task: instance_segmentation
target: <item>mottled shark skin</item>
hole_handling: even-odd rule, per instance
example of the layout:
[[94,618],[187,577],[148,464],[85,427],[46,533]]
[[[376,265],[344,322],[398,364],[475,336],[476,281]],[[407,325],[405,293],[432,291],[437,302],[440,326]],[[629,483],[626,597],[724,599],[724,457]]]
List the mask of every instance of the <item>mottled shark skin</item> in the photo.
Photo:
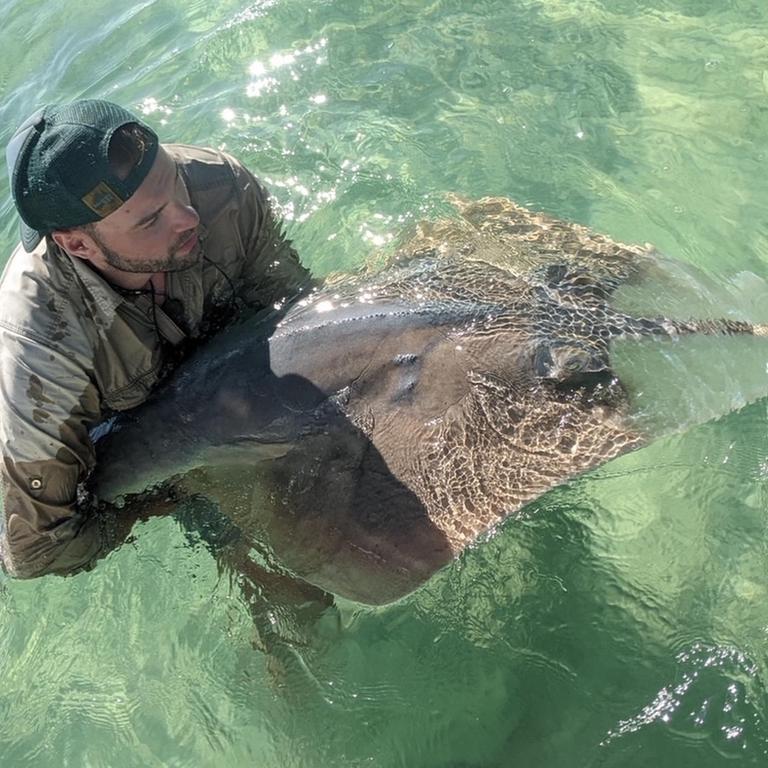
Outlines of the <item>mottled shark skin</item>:
[[295,575],[327,591],[369,604],[388,603],[412,591],[480,536],[553,487],[652,440],[628,418],[628,392],[611,366],[611,345],[616,339],[656,337],[660,343],[689,333],[765,335],[765,327],[729,319],[698,320],[631,316],[614,307],[613,295],[620,286],[658,278],[659,265],[650,249],[623,245],[576,225],[533,213],[505,199],[493,198],[457,203],[459,218],[422,225],[382,271],[333,280],[279,316],[257,319],[221,335],[184,364],[151,402],[117,419],[97,444],[98,462],[90,487],[107,502],[163,484],[211,496],[247,537]]

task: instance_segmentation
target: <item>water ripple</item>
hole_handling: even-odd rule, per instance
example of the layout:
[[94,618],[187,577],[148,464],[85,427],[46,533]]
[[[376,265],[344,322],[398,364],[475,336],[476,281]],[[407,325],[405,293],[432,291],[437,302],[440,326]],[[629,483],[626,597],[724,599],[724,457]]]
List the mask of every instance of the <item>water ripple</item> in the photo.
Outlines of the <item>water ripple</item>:
[[677,681],[660,689],[655,698],[636,715],[620,722],[607,735],[603,745],[653,725],[660,725],[671,730],[677,736],[694,743],[705,739],[711,747],[724,757],[735,757],[741,754],[762,754],[768,756],[768,700],[758,665],[743,651],[735,647],[695,644],[676,657]]

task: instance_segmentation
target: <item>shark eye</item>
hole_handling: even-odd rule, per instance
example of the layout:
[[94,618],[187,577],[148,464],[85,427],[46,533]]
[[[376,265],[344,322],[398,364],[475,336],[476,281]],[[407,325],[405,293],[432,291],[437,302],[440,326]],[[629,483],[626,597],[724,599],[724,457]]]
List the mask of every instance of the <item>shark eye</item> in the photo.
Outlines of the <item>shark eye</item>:
[[566,361],[565,365],[565,369],[571,372],[575,372],[580,370],[584,367],[584,363],[583,359],[579,356],[573,356]]

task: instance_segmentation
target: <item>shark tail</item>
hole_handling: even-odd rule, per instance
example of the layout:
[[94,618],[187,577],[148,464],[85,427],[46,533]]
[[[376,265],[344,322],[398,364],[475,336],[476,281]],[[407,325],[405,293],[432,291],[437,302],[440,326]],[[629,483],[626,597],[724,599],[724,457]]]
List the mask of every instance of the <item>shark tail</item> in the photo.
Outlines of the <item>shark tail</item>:
[[665,318],[628,318],[627,324],[619,335],[640,337],[651,336],[665,336],[671,338],[693,334],[714,335],[748,335],[768,337],[768,323],[759,323],[755,324],[743,321],[727,319],[706,319],[680,320]]
[[768,336],[768,324],[754,324],[742,321],[726,319],[706,319],[704,320],[678,321],[665,321],[670,327],[671,335],[699,334],[710,335],[743,335]]

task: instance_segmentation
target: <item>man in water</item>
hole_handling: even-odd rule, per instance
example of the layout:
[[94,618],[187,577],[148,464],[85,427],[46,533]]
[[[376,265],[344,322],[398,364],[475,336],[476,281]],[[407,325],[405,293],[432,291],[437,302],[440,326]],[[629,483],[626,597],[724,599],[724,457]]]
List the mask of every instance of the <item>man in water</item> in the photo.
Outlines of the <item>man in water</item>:
[[39,110],[17,130],[6,149],[13,201],[22,220],[22,241],[12,254],[0,281],[0,429],[4,510],[0,518],[0,560],[7,574],[24,578],[77,571],[112,549],[126,536],[137,514],[101,514],[81,486],[96,461],[89,431],[111,413],[140,405],[188,349],[240,314],[282,304],[305,290],[311,279],[275,220],[265,188],[240,163],[222,152],[183,145],[160,145],[154,131],[120,106],[104,101],[85,100]]

